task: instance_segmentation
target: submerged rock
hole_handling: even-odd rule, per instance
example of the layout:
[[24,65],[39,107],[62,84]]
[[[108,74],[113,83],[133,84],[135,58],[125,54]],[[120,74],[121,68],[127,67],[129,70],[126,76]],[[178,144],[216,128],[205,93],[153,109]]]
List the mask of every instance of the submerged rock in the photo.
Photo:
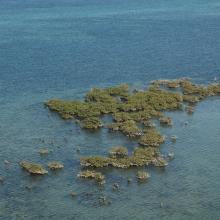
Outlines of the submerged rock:
[[41,164],[31,162],[24,160],[20,162],[20,166],[27,171],[32,174],[34,174],[43,175],[48,173],[49,172],[45,169],[44,168]]
[[7,166],[8,165],[11,163],[7,160],[4,160],[4,162]]
[[132,178],[127,178],[127,182],[129,185],[132,181]]
[[167,156],[169,160],[175,159],[174,158],[174,153],[173,152],[169,152]]
[[40,149],[39,152],[39,154],[43,156],[44,155],[45,155],[49,154],[49,150],[44,148],[45,149]]
[[5,180],[5,178],[1,176],[0,177],[0,183],[3,183]]
[[148,172],[144,171],[138,171],[137,174],[137,179],[140,180],[145,180],[149,178],[150,176]]
[[193,114],[194,112],[194,108],[191,106],[187,106],[186,108],[186,112],[189,114]]
[[101,206],[110,205],[111,203],[111,201],[105,196],[100,196],[99,199],[99,205]]
[[118,183],[114,183],[113,186],[113,190],[119,190],[120,188]]
[[75,192],[71,192],[70,194],[72,198],[76,197],[78,194]]
[[172,135],[170,138],[172,142],[176,142],[177,138],[177,136],[176,135]]

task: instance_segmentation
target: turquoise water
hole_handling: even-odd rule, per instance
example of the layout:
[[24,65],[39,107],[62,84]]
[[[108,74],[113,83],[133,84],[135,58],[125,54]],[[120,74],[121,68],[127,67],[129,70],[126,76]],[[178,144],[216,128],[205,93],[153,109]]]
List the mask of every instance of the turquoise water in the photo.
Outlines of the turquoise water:
[[[107,1],[95,0],[0,0],[0,150],[0,176],[5,176],[5,183],[0,185],[0,220],[23,220],[121,219],[208,220],[218,220],[220,215],[220,147],[220,98],[212,98],[200,103],[197,107],[194,115],[188,116],[184,113],[170,113],[174,120],[174,128],[159,128],[163,134],[179,136],[175,145],[167,141],[162,147],[163,152],[173,151],[176,157],[165,170],[149,168],[151,177],[147,184],[137,184],[135,180],[136,169],[122,170],[110,169],[102,171],[106,175],[107,185],[100,189],[94,182],[77,180],[76,175],[80,169],[79,158],[84,155],[106,154],[113,145],[126,145],[131,151],[136,144],[120,134],[112,134],[104,130],[93,133],[82,130],[75,123],[62,121],[56,114],[51,113],[43,107],[43,102],[52,98],[81,99],[87,90],[94,86],[104,87],[126,82],[133,87],[145,88],[151,80],[161,78],[176,78],[184,76],[192,77],[195,82],[202,83],[211,82],[214,77],[220,78],[220,1],[195,0],[177,1],[147,0],[111,0]],[[42,177],[32,177],[20,169],[18,162],[23,159],[27,159],[45,164],[52,159],[64,162],[65,170]],[[104,194],[112,203],[108,206],[100,206],[97,199]],[[38,151],[43,146],[52,151],[47,157],[40,157]],[[120,186],[120,192],[112,191],[112,185],[116,181]],[[69,193],[75,190],[79,195],[72,200]],[[133,182],[127,186],[127,177],[133,177]],[[189,121],[187,126],[181,126],[185,121]],[[10,161],[9,165],[4,165],[4,160]],[[81,150],[79,154],[75,151],[79,146]]]

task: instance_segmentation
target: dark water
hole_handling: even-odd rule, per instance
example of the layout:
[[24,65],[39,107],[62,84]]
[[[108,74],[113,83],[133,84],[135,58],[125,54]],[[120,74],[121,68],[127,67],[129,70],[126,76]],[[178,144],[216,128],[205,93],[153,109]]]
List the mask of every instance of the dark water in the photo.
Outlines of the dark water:
[[[136,169],[125,171],[112,169],[104,171],[108,182],[103,190],[97,187],[95,183],[77,180],[76,175],[80,169],[79,160],[80,155],[106,154],[112,145],[125,145],[131,150],[136,145],[120,134],[113,135],[104,130],[92,134],[82,130],[72,122],[64,122],[57,115],[49,113],[43,106],[43,102],[52,98],[82,98],[85,92],[92,86],[104,87],[126,82],[135,87],[140,88],[146,87],[150,80],[161,78],[176,78],[184,76],[192,77],[195,82],[204,83],[220,77],[220,2],[216,0],[172,0],[117,0],[77,0],[0,0],[0,175],[6,178],[5,183],[0,186],[0,220],[41,220],[104,219],[123,219],[210,220],[218,220],[220,215],[220,111],[220,98],[210,99],[199,104],[194,115],[190,117],[182,113],[172,113],[175,126],[171,129],[160,129],[163,134],[171,135],[176,134],[179,138],[175,146],[168,142],[162,148],[162,152],[175,151],[175,158],[165,170],[150,168],[151,178],[147,184],[137,184],[135,180]],[[52,159],[64,162],[65,169],[57,173],[51,173],[45,177],[31,177],[20,169],[18,162],[23,159],[27,159],[45,164]],[[110,206],[99,206],[96,199],[104,194],[113,202]],[[53,151],[46,157],[40,157],[38,151],[43,146]],[[117,181],[121,187],[120,193],[112,191],[111,185]],[[68,195],[72,190],[80,194],[74,200]],[[126,183],[127,177],[132,177],[135,181],[129,187]],[[189,121],[188,126],[182,128],[181,123]],[[4,164],[5,159],[11,162],[9,166]],[[80,154],[75,151],[80,145],[81,150]]]

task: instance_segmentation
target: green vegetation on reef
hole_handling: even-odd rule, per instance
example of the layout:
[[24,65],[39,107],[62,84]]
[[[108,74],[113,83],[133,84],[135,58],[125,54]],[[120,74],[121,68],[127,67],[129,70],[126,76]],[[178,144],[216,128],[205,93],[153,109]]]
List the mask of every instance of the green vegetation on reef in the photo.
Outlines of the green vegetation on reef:
[[62,163],[55,161],[51,161],[53,162],[49,162],[48,165],[49,169],[54,170],[56,170],[64,168],[64,165]]
[[119,147],[113,147],[109,153],[110,157],[115,158],[122,158],[128,156],[128,151],[126,147],[121,146]]
[[48,171],[44,169],[44,167],[40,164],[35,163],[24,160],[20,162],[20,166],[27,171],[32,174],[34,174],[43,175],[48,173]]
[[84,118],[86,119],[82,120],[82,127],[88,129],[95,129],[99,128],[103,126],[102,123],[102,122],[99,118],[95,117],[90,117],[88,118]]
[[172,126],[173,125],[172,118],[168,117],[163,117],[165,116],[159,118],[159,120],[161,125],[163,125]]
[[105,184],[105,176],[103,175],[99,172],[87,170],[85,171],[81,171],[78,175],[78,177],[88,179],[93,179],[95,180],[101,185]]
[[89,103],[85,103],[78,101],[71,101],[55,100],[51,100],[46,103],[46,104],[51,110],[56,111],[58,112],[63,119],[70,119],[74,117],[80,120],[86,119],[87,118],[100,116],[102,113],[102,109],[100,105],[96,104]]
[[123,122],[117,123],[113,123],[108,126],[109,129],[113,131],[120,131],[124,134],[129,137],[133,137],[140,136],[142,134],[141,131],[137,125],[135,121],[131,120],[128,120]]
[[145,148],[139,147],[137,147],[132,154],[133,155],[127,156],[128,155],[121,157],[113,157],[110,155],[109,157],[95,156],[86,157],[82,157],[80,161],[82,167],[86,167],[99,168],[111,166],[111,167],[122,168],[127,168],[135,166],[142,166],[152,164],[154,164],[155,160],[159,156],[159,152],[158,149],[149,147]]
[[199,103],[199,97],[191,95],[183,95],[183,101],[186,102],[193,104],[197,103],[198,101]]
[[160,134],[155,128],[150,128],[152,129],[145,129],[143,136],[142,135],[139,141],[139,144],[147,147],[159,147],[163,142],[164,144],[165,138],[165,137]]
[[[216,95],[220,95],[220,84],[210,84],[206,86],[193,84],[189,79],[183,78],[174,80],[157,80],[153,81],[147,90],[137,90],[131,91],[127,84],[123,84],[115,87],[105,88],[104,89],[96,88],[91,89],[86,95],[84,101],[50,100],[45,104],[49,109],[58,113],[64,120],[75,119],[85,129],[95,130],[103,127],[107,128],[111,131],[115,132],[119,131],[128,137],[135,139],[139,145],[130,155],[126,147],[113,147],[107,156],[88,156],[80,158],[80,163],[82,167],[99,168],[108,167],[123,168],[127,168],[135,166],[142,167],[142,166],[151,165],[159,167],[164,167],[168,165],[167,161],[160,153],[160,147],[165,141],[165,137],[158,132],[151,120],[158,120],[160,125],[173,126],[172,118],[164,116],[164,111],[180,111],[185,110],[189,115],[194,112],[194,105],[205,98]],[[98,183],[103,184],[105,180],[104,176],[99,172],[87,170],[79,173],[78,176],[82,178],[90,178],[95,179]],[[31,173],[38,173],[37,169],[33,169],[31,164],[24,162],[20,165]],[[106,114],[111,115],[113,120],[107,124],[102,123],[102,116]],[[137,175],[137,179],[145,179],[149,175],[145,172],[139,171]],[[170,141],[175,142],[177,137],[173,135]],[[42,167],[34,165],[34,168],[38,167],[39,169],[44,171]]]

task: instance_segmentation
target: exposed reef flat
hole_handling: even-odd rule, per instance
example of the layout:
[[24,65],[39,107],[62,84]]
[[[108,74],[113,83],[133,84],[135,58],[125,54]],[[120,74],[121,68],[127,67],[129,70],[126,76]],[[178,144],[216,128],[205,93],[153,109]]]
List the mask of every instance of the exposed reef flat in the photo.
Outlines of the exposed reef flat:
[[137,147],[134,151],[130,156],[118,157],[120,156],[112,158],[111,156],[102,157],[104,156],[95,156],[83,157],[80,162],[82,167],[88,167],[97,168],[106,167],[110,166],[118,168],[128,168],[134,166],[142,166],[146,165],[153,164],[153,161],[159,156],[159,152],[158,149],[154,148],[149,148],[151,147],[145,148]]
[[78,177],[88,179],[93,179],[97,181],[97,183],[100,183],[98,184],[103,185],[105,183],[105,179],[104,175],[103,175],[99,172],[87,170],[85,171],[81,171],[78,175]]
[[[87,156],[80,159],[81,168],[93,168],[93,169],[106,167],[125,168],[136,166],[141,167],[149,165],[163,167],[168,164],[164,157],[160,153],[160,147],[165,141],[165,137],[156,129],[152,120],[157,120],[161,126],[173,126],[172,118],[164,116],[165,111],[186,111],[186,113],[191,114],[194,112],[194,105],[200,101],[211,96],[215,96],[220,95],[220,84],[198,85],[193,83],[187,78],[172,80],[156,80],[151,83],[147,90],[131,90],[127,84],[120,85],[115,87],[101,89],[99,88],[93,88],[87,93],[83,101],[50,100],[44,104],[51,110],[57,112],[64,120],[75,119],[83,129],[95,130],[104,127],[108,129],[112,132],[120,132],[128,137],[136,140],[139,145],[129,154],[126,147],[113,147],[107,156]],[[79,177],[86,178],[92,178],[104,183],[104,178],[101,173],[89,170],[80,172]],[[113,120],[108,125],[102,122],[102,116],[107,114],[111,115]],[[138,175],[138,179],[147,178],[149,175],[141,171]],[[176,136],[171,136],[172,142],[176,142]]]
[[51,161],[53,162],[49,162],[48,165],[49,169],[54,170],[63,169],[64,167],[65,166],[61,163],[56,161]]
[[24,160],[20,162],[20,166],[31,174],[43,175],[48,173],[48,171],[40,164],[35,163]]

